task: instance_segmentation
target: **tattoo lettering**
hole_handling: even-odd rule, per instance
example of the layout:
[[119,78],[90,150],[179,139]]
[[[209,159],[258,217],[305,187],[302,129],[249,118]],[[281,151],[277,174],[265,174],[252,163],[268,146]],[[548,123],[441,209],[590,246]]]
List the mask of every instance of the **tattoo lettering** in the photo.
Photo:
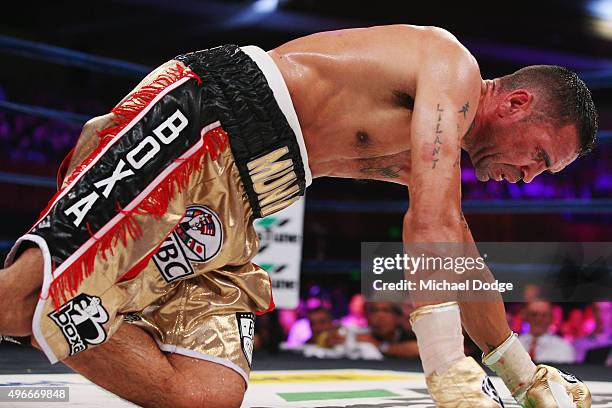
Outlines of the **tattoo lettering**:
[[468,118],[466,117],[468,110],[469,112],[469,102],[465,102],[467,103],[457,112],[459,113],[463,113],[464,119]]
[[442,143],[440,136],[443,132],[440,128],[442,116],[443,109],[440,108],[440,104],[438,104],[437,107],[438,118],[436,126],[436,136],[434,141],[434,145],[432,155],[433,162],[432,165],[432,169],[436,169],[436,165],[439,160],[439,155]]
[[460,165],[461,153],[461,127],[458,123],[457,126],[457,139],[458,151],[456,159],[453,165],[454,168],[458,167]]
[[371,175],[375,175],[386,178],[397,178],[401,175],[399,173],[401,170],[401,166],[397,165],[393,165],[385,167],[369,167],[360,169],[360,172],[366,174]]

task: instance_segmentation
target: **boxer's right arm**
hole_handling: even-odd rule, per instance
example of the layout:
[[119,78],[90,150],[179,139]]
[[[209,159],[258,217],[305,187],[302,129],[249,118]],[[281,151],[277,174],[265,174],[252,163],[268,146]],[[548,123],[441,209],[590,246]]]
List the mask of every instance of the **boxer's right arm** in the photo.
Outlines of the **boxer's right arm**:
[[409,182],[410,205],[404,220],[404,242],[414,242],[463,242],[465,238],[461,207],[461,186],[460,167],[457,160],[461,150],[461,137],[473,119],[479,99],[481,82],[478,66],[468,53],[458,43],[443,38],[431,41],[424,57],[423,67],[418,74],[415,101],[410,131],[411,143],[411,172]]

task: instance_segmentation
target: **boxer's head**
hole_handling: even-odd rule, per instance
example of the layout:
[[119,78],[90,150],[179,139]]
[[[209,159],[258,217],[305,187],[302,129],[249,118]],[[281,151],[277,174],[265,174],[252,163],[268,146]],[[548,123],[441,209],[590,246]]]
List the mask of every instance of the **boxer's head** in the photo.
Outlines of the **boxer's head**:
[[479,180],[484,181],[488,179],[529,182],[544,170],[553,173],[560,171],[578,157],[587,153],[593,148],[597,129],[597,113],[588,88],[573,72],[561,67],[538,65],[524,68],[512,74],[489,82],[492,86],[481,103],[481,125],[468,150]]

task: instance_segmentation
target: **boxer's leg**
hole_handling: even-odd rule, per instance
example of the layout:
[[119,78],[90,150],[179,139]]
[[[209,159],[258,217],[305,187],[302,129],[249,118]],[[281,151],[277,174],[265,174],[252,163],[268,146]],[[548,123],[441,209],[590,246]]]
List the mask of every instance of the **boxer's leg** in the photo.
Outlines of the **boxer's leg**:
[[110,340],[100,346],[63,360],[64,363],[96,384],[123,398],[144,407],[171,407],[175,408],[220,407],[240,407],[245,390],[245,382],[241,375],[231,369],[221,365],[176,354],[166,354],[161,351],[153,339],[141,329],[129,324],[123,324]]
[[8,268],[0,270],[0,335],[13,336],[30,336],[32,329],[32,319],[42,284],[43,274],[43,263],[41,250],[37,248],[29,248]]

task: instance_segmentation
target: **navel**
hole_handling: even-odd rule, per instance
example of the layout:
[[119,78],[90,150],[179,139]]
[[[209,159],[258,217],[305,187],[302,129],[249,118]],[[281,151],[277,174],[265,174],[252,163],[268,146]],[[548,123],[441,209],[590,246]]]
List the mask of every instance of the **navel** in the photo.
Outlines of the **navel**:
[[369,145],[370,141],[370,137],[368,133],[364,131],[358,131],[356,134],[356,145],[359,147],[365,147]]

